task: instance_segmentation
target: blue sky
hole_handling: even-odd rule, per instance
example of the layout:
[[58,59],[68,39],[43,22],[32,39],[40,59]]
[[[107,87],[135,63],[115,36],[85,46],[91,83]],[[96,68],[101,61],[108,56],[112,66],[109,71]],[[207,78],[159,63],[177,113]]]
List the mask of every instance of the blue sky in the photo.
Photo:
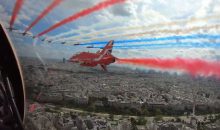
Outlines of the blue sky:
[[[60,27],[34,41],[31,37],[23,36],[15,32],[9,32],[12,40],[20,55],[25,56],[36,56],[36,53],[43,58],[62,58],[64,57],[69,58],[72,54],[83,51],[97,52],[97,49],[89,49],[84,46],[72,46],[76,43],[84,43],[100,41],[117,40],[139,39],[156,37],[160,37],[180,35],[203,34],[216,35],[220,34],[220,29],[216,28],[208,29],[201,29],[186,33],[182,32],[178,33],[160,33],[161,30],[165,29],[172,30],[181,29],[183,30],[195,27],[208,27],[208,26],[220,24],[219,16],[220,14],[220,0],[201,0],[196,2],[195,0],[186,0],[182,1],[178,0],[128,0],[124,3],[115,5],[103,10],[96,12]],[[113,55],[120,57],[158,57],[162,58],[179,57],[184,57],[208,59],[218,59],[220,56],[220,52],[219,48],[210,47],[196,48],[190,48],[172,47],[174,48],[169,48],[151,49],[153,48],[119,49],[115,48],[113,51]],[[46,29],[55,23],[82,10],[97,4],[101,0],[64,0],[60,5],[53,10],[35,26],[30,31],[31,34],[35,35]],[[13,27],[20,29],[17,32],[22,32],[53,0],[25,0],[24,4]],[[7,28],[11,15],[16,0],[0,0],[0,19]],[[141,36],[125,36],[125,35],[145,32],[147,31],[153,31],[156,33],[152,33]],[[200,39],[191,39],[186,42],[204,42],[204,40]],[[172,24],[152,26],[156,24],[176,22],[176,24]],[[147,43],[137,43],[127,43],[127,45],[134,45],[149,44]],[[52,43],[42,42],[43,37],[48,40],[52,40]],[[211,16],[216,16],[211,18],[200,20],[203,18],[209,17]],[[67,45],[59,44],[65,40],[66,44]],[[208,39],[205,42],[207,42],[214,42]],[[214,43],[219,43],[219,40],[215,40]],[[165,41],[169,43],[174,41]],[[192,20],[195,19],[201,19],[199,20]]]

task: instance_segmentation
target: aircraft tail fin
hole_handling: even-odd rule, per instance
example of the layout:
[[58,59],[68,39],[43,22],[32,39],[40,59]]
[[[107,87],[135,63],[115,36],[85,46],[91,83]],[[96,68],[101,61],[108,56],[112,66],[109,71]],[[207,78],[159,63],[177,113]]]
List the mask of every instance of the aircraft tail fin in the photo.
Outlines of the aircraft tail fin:
[[114,44],[114,40],[109,41],[108,43],[103,49],[100,53],[103,54],[111,54],[112,53],[112,49]]

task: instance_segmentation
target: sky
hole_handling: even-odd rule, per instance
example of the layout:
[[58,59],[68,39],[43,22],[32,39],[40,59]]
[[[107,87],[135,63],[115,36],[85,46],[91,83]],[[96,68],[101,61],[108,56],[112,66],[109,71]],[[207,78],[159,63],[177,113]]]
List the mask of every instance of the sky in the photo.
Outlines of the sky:
[[[115,46],[112,52],[114,56],[122,58],[144,58],[148,57],[155,58],[173,58],[177,57],[196,58],[212,60],[220,60],[220,48],[218,47],[209,46],[209,44],[216,44],[220,43],[220,38],[204,38],[182,39],[166,39],[166,37],[173,36],[185,36],[201,34],[212,35],[219,35],[220,31],[219,27],[220,21],[220,0],[202,0],[198,1],[192,0],[186,0],[182,1],[178,0],[127,0],[124,2],[116,4],[82,17],[57,28],[46,34],[38,38],[33,39],[32,37],[19,34],[19,32],[23,32],[33,21],[53,0],[24,0],[24,3],[19,12],[13,27],[19,30],[9,32],[9,33],[19,55],[22,56],[38,57],[43,58],[55,58],[62,59],[63,57],[68,58],[72,55],[83,51],[96,52],[99,47],[103,47],[109,40],[115,40]],[[35,36],[36,35],[58,22],[76,13],[93,6],[105,0],[64,0],[50,12],[33,27],[28,33]],[[9,23],[16,0],[0,0],[0,19],[5,26],[9,28]],[[120,43],[116,41],[125,40],[147,39],[148,38],[165,38],[166,40]],[[165,44],[167,43],[178,44],[173,46],[154,48],[148,48],[148,44]],[[190,44],[188,47],[178,47],[179,43],[202,43],[207,44],[201,47],[196,47]],[[93,45],[92,46],[97,48],[85,48],[88,46],[75,46],[72,44],[79,44],[90,43],[103,42],[103,44]],[[116,46],[125,46],[121,48]],[[40,41],[43,39],[47,39],[44,41]],[[46,41],[52,41],[50,43]],[[139,47],[136,45],[142,45]],[[65,42],[65,44],[60,43]]]

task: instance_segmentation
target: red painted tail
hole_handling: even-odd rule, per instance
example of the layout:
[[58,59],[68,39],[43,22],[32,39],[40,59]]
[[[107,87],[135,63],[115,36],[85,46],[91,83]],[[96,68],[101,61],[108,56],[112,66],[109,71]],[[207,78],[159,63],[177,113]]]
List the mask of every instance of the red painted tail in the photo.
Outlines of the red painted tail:
[[109,41],[107,45],[105,46],[101,52],[98,53],[102,54],[111,54],[112,53],[113,43],[114,45],[114,40],[110,40],[112,41]]

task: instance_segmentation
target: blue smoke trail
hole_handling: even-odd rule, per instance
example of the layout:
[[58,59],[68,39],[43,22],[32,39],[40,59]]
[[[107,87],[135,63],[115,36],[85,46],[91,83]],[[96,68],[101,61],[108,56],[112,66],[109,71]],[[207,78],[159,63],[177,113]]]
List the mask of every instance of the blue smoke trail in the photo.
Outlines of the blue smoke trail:
[[[220,42],[218,43],[202,42],[177,42],[179,43],[175,42],[168,42],[170,43],[156,44],[157,43],[153,44],[147,44],[137,45],[133,45],[117,46],[112,46],[116,49],[138,49],[145,48],[152,49],[169,48],[220,48]],[[91,47],[94,48],[103,48],[103,46],[97,46],[95,47]]]
[[[148,42],[159,41],[174,40],[178,40],[193,39],[220,39],[220,35],[216,35],[202,34],[193,34],[193,35],[177,36],[160,37],[156,38],[151,38],[139,39],[123,40],[116,40],[115,43],[126,43],[141,42]],[[97,41],[96,42],[92,42],[79,44],[80,45],[92,45],[103,44],[107,44],[108,41],[100,41],[102,42]]]

